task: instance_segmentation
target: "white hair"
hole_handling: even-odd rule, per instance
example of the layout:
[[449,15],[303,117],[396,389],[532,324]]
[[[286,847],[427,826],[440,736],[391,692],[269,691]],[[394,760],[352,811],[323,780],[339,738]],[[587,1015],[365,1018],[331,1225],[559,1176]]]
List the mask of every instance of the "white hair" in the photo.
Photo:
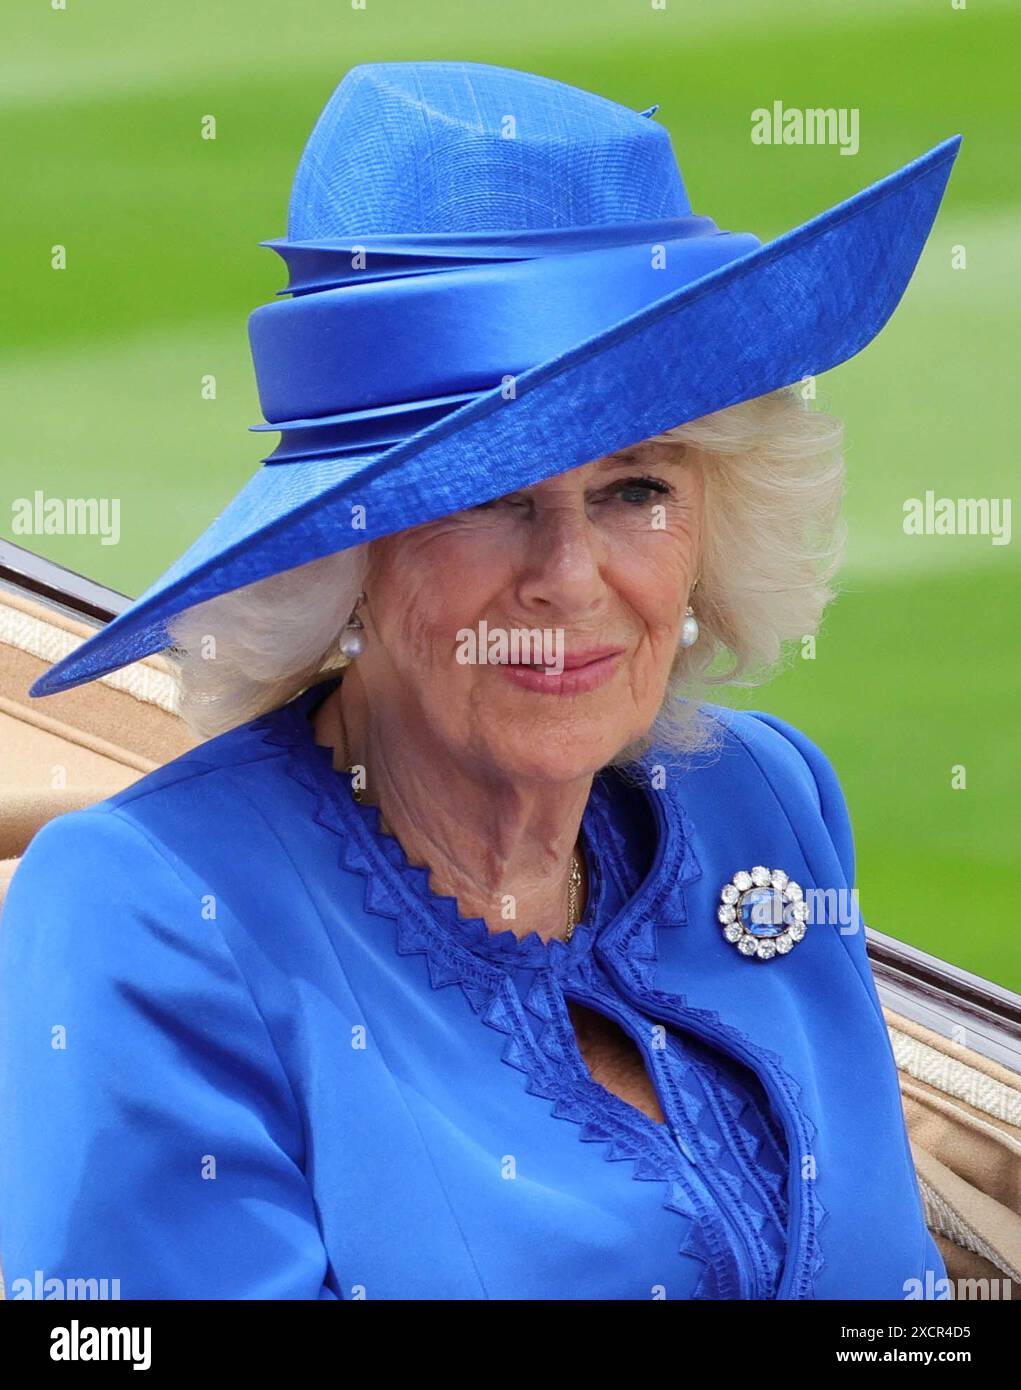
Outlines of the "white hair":
[[[690,600],[701,630],[695,645],[677,650],[662,707],[646,736],[620,751],[613,763],[626,764],[654,742],[690,752],[714,743],[714,723],[698,706],[706,688],[715,685],[757,685],[770,676],[783,656],[783,642],[813,635],[834,592],[829,583],[839,565],[846,533],[840,510],[844,489],[841,421],[808,406],[798,386],[789,386],[652,436],[653,442],[686,445],[686,457],[702,464],[705,495],[703,540],[699,579]],[[287,570],[191,607],[171,622],[169,634],[181,679],[180,713],[196,736],[208,738],[278,707],[347,664],[336,645],[362,587],[369,545],[363,544]]]

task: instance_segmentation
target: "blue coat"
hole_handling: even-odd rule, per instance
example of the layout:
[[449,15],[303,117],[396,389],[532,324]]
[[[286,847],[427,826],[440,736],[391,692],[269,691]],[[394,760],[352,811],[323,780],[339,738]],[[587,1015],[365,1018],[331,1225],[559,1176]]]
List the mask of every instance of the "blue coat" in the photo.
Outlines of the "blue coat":
[[[724,937],[717,915],[722,887],[738,869],[780,868],[806,889],[847,891],[854,883],[854,847],[842,790],[826,758],[803,734],[774,717],[707,706],[722,730],[719,751],[687,762],[656,749],[645,756],[643,789],[656,829],[651,862],[617,909],[582,923],[567,944],[492,932],[437,894],[332,768],[330,751],[315,744],[309,714],[333,686],[325,681],[274,713],[206,742],[97,806],[58,817],[36,835],[14,877],[0,927],[0,1251],[8,1298],[50,1296],[76,1279],[117,1280],[120,1298],[673,1298],[890,1299],[946,1297],[945,1267],[925,1223],[901,1106],[897,1073],[857,914],[814,921],[788,955],[749,960]],[[593,1001],[635,1038],[668,1121],[659,1124],[591,1080],[564,1012],[567,997]],[[583,828],[598,896],[625,841],[607,817],[604,777],[598,779]]]

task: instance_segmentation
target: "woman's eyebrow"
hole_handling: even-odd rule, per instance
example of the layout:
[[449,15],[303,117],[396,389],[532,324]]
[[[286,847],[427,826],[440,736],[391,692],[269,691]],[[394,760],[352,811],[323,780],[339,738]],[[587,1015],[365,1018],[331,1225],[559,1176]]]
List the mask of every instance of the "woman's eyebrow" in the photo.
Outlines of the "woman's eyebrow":
[[681,463],[684,457],[684,449],[671,450],[660,454],[655,460],[644,458],[639,447],[631,446],[598,460],[603,468],[626,467],[637,467],[648,468]]

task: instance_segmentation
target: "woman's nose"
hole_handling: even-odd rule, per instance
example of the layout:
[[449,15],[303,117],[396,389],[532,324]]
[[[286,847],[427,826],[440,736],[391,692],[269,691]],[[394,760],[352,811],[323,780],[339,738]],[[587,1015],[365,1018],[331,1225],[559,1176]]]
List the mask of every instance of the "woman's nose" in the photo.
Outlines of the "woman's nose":
[[605,540],[588,518],[581,502],[561,504],[538,511],[533,521],[518,579],[519,598],[527,604],[575,610],[601,599],[604,587],[602,570]]

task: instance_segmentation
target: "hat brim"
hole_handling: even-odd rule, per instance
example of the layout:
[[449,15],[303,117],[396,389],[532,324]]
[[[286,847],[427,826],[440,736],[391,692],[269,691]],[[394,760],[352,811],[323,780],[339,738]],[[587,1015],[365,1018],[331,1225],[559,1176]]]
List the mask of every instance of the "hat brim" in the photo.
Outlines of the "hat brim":
[[497,386],[403,441],[373,456],[264,465],[181,557],[121,614],[37,679],[28,693],[42,697],[80,685],[168,646],[167,621],[199,602],[343,549],[402,530],[520,489],[689,421],[834,368],[863,349],[885,326],[907,287],[937,213],[962,138],[956,134],[881,180],[779,237],[666,295],[607,329],[517,376],[513,398]]

